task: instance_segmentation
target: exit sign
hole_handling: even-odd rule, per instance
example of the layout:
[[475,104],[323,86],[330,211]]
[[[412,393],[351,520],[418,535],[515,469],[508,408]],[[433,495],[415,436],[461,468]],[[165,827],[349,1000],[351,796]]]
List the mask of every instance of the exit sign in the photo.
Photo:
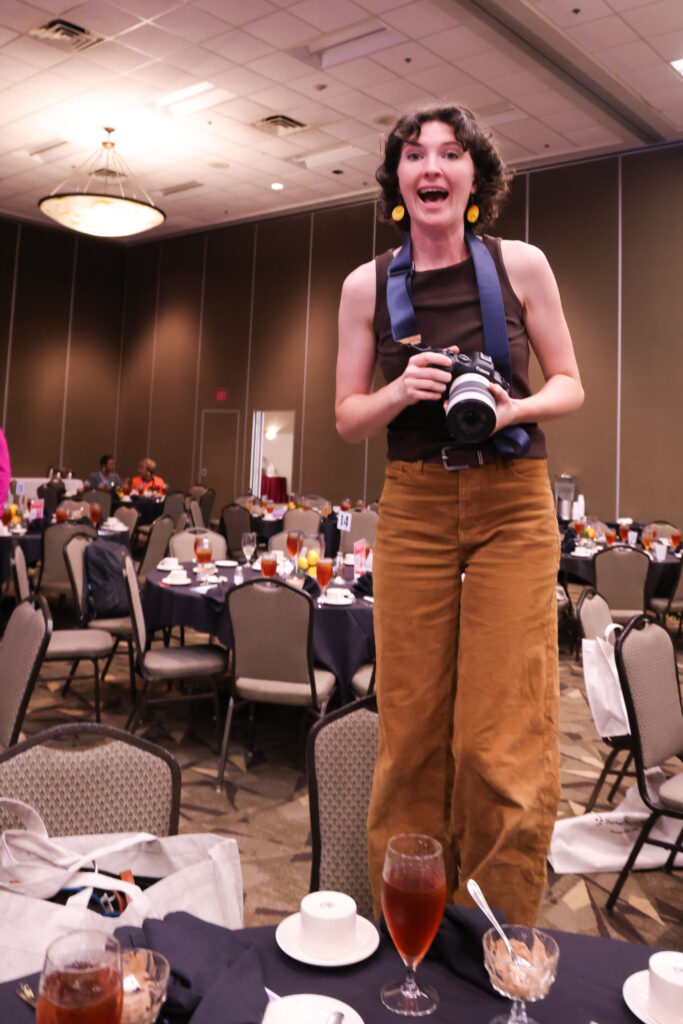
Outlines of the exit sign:
[[215,400],[218,402],[223,402],[227,401],[228,395],[227,389],[217,389],[215,392]]

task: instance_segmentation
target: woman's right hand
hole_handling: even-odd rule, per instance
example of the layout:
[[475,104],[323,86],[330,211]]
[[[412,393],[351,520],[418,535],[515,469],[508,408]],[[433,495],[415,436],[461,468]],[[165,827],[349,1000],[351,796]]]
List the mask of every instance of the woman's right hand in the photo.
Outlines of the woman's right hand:
[[[405,404],[414,404],[422,400],[435,401],[441,399],[445,390],[451,379],[451,374],[447,369],[451,364],[449,358],[441,352],[435,351],[421,351],[411,357],[399,380]],[[450,349],[455,352],[459,351],[457,347]]]

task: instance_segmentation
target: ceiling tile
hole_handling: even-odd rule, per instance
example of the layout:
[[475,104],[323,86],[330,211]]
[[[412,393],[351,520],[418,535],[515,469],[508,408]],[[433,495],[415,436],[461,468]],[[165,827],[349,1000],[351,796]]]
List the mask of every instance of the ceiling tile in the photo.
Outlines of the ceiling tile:
[[19,82],[30,78],[37,73],[35,65],[30,64],[23,60],[19,60],[10,56],[5,46],[0,48],[0,73],[3,79],[15,82]]
[[331,97],[347,90],[348,86],[344,81],[340,81],[321,71],[316,71],[295,80],[288,82],[289,87],[305,96],[317,99],[324,103]]
[[330,105],[341,113],[353,117],[371,118],[394,113],[397,109],[393,103],[387,104],[356,90],[350,90],[345,93],[331,99]]
[[48,21],[51,16],[49,10],[41,8],[40,4],[31,5],[17,0],[2,0],[0,7],[0,25],[8,27],[19,32],[28,32],[31,28],[36,28]]
[[622,76],[625,81],[637,90],[647,95],[651,90],[678,87],[683,97],[683,79],[669,64],[661,64],[655,66],[624,72]]
[[240,26],[252,20],[263,16],[276,10],[276,6],[268,0],[251,0],[247,3],[242,0],[197,0],[198,7],[215,15],[235,26]]
[[549,89],[544,89],[543,91],[527,95],[517,100],[518,106],[526,112],[535,116],[544,115],[561,112],[570,109],[574,109],[565,96]]
[[659,109],[672,108],[677,109],[683,102],[683,83],[674,85],[666,88],[652,91],[648,93],[648,101],[655,107]]
[[[104,66],[99,66],[85,59],[80,55],[75,55],[58,67],[59,74],[69,78],[85,87],[96,87],[104,82],[120,77],[117,72]],[[5,69],[5,61],[0,57],[3,73]]]
[[145,84],[154,86],[164,94],[174,92],[197,83],[197,78],[193,75],[160,61],[151,61],[131,73],[130,78]]
[[585,112],[577,108],[546,114],[540,115],[539,118],[544,124],[558,132],[566,134],[567,131],[591,126],[595,124],[595,119]]
[[624,140],[618,135],[601,125],[593,125],[595,126],[573,130],[569,130],[565,132],[566,137],[570,139],[578,146],[585,148],[589,148],[612,145],[617,145]]
[[648,39],[649,45],[661,56],[668,62],[683,58],[683,29],[663,35],[655,36]]
[[142,66],[150,61],[150,57],[138,51],[114,41],[109,42],[105,42],[87,50],[80,56],[83,60],[102,65],[115,71],[123,73]]
[[457,23],[456,18],[428,0],[415,0],[417,1],[386,12],[382,15],[382,20],[406,35],[418,38],[435,33],[449,30]]
[[248,68],[275,81],[286,82],[297,79],[310,72],[310,66],[285,52],[274,52],[250,62]]
[[260,75],[246,67],[235,66],[216,75],[212,75],[211,79],[215,84],[228,89],[238,96],[247,96],[272,84],[272,80]]
[[70,54],[51,47],[36,39],[26,36],[19,36],[2,46],[2,54],[14,59],[23,61],[35,68],[45,68],[63,63],[69,59]]
[[581,45],[592,51],[635,41],[639,38],[636,34],[617,14],[607,17],[594,20],[569,29],[570,35]]
[[505,97],[505,93],[501,90],[496,91],[492,88],[482,83],[475,83],[471,85],[460,86],[455,90],[455,94],[452,98],[454,102],[461,103],[473,110],[476,114],[478,110],[487,108],[494,104],[498,103]]
[[204,44],[205,47],[238,64],[246,63],[267,54],[272,51],[272,47],[263,41],[244,31],[235,29],[211,40],[206,40]]
[[356,0],[361,6],[370,13],[381,15],[386,12],[401,6],[401,0],[377,0]]
[[233,63],[227,59],[202,47],[191,46],[186,49],[180,50],[166,58],[164,63],[181,69],[191,74],[195,77],[199,75],[218,84],[224,84],[217,82],[215,76],[232,69]]
[[178,0],[116,0],[118,6],[142,19],[152,19],[178,6]]
[[683,29],[683,4],[678,0],[659,0],[659,2],[650,3],[643,7],[638,7],[631,10],[624,11],[622,15],[625,21],[644,37]]
[[372,84],[377,84],[390,79],[393,75],[389,70],[372,59],[367,57],[362,57],[336,66],[329,69],[329,74],[345,83],[360,89]]
[[611,69],[620,73],[651,66],[661,63],[661,58],[646,42],[638,41],[597,51],[596,56]]
[[4,28],[0,26],[0,47],[4,45],[14,38],[17,38],[17,33],[12,30],[8,28]]
[[192,7],[180,7],[155,20],[155,25],[194,43],[201,43],[207,39],[225,33],[228,23],[207,12]]
[[499,94],[514,101],[529,95],[536,94],[542,89],[543,85],[539,78],[530,72],[523,71],[515,74],[506,75],[490,79],[488,83]]
[[72,7],[60,13],[60,17],[89,31],[104,37],[111,37],[139,23],[138,17],[100,0],[87,0],[85,2]]
[[573,3],[566,0],[541,0],[535,4],[538,10],[560,26],[567,28],[592,20],[608,16],[612,13],[608,5],[602,0],[581,0],[581,3]]
[[160,58],[165,57],[179,50],[187,48],[187,41],[178,36],[158,28],[153,23],[143,23],[138,27],[134,28],[118,37],[118,41],[151,57]]
[[471,56],[490,50],[491,46],[490,42],[464,26],[460,26],[432,35],[425,35],[421,40],[422,45],[432,50],[446,60],[454,61],[460,58]]
[[469,75],[450,64],[441,63],[435,67],[415,73],[410,72],[409,79],[423,89],[440,96],[453,95],[459,87],[473,84],[473,79]]
[[302,0],[288,8],[289,13],[308,22],[321,32],[328,32],[367,19],[367,11],[352,0],[334,0],[334,4],[326,0]]
[[310,24],[294,16],[287,11],[282,10],[248,23],[247,28],[250,33],[276,47],[286,48],[309,41],[315,33]]
[[442,62],[437,54],[414,41],[407,41],[396,46],[374,53],[373,60],[399,74],[409,74],[412,78],[413,73],[425,69],[434,67]]
[[365,90],[370,96],[385,102],[400,106],[407,104],[426,104],[430,102],[431,98],[430,94],[409,80],[401,79],[396,80],[369,87]]

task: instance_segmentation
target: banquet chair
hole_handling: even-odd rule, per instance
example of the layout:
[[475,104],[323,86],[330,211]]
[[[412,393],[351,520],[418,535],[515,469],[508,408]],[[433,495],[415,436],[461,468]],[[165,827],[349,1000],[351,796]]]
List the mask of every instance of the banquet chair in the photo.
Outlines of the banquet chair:
[[211,521],[211,512],[212,512],[215,499],[215,490],[212,488],[204,488],[204,492],[198,499],[199,505],[203,519],[205,525],[209,525]]
[[320,495],[313,494],[302,496],[301,501],[303,506],[314,510],[322,515],[325,508],[331,504],[327,499]]
[[285,513],[283,519],[283,532],[297,530],[309,535],[316,535],[320,533],[321,525],[321,514],[314,509],[300,509],[288,509]]
[[[656,789],[646,774],[649,769],[664,766],[671,758],[683,758],[683,709],[673,640],[664,627],[645,616],[638,616],[631,621],[617,639],[616,661],[632,734],[638,791],[641,799],[650,812],[640,831],[627,860],[607,900],[606,908],[611,911],[643,846],[650,844],[670,851],[663,870],[672,872],[677,855],[683,854],[683,770],[671,775]],[[652,829],[661,818],[672,818],[681,825],[675,841],[652,837]]]
[[246,508],[247,503],[261,505],[260,497],[259,498],[250,492],[235,497],[231,504],[236,504]]
[[653,521],[644,525],[642,530],[654,530],[658,539],[670,540],[673,533],[678,532],[678,528],[669,522],[660,520],[661,521]]
[[[609,753],[585,807],[585,813],[592,811],[604,784],[608,776],[617,776],[606,798],[611,805],[625,776],[633,777],[635,773],[629,770],[633,759],[633,743],[630,735],[611,736],[601,736],[602,742],[610,748]],[[582,592],[577,603],[576,616],[580,639],[606,639],[614,645],[620,627],[615,630],[610,628],[614,625],[607,602],[593,588],[587,587]],[[620,768],[614,769],[613,764],[621,752],[626,755]]]
[[367,862],[367,817],[378,742],[378,718],[375,698],[371,696],[334,711],[313,726],[307,739],[306,756],[312,847],[310,891],[331,890],[345,892],[357,902],[358,914],[373,919],[373,902]]
[[356,699],[361,699],[374,694],[375,684],[376,667],[375,663],[368,663],[361,666],[353,675],[351,681],[351,689]]
[[[24,801],[39,813],[51,836],[102,834],[117,832],[146,832],[157,836],[177,834],[181,786],[180,769],[175,757],[162,747],[112,726],[78,722],[55,726],[37,734],[0,755],[0,791],[4,797]],[[0,812],[0,830],[19,826],[8,809]]]
[[198,528],[205,528],[206,524],[198,501],[194,499],[191,499],[189,505],[189,517],[193,527]]
[[138,568],[138,576],[140,584],[144,584],[148,571],[153,568],[165,557],[174,527],[174,522],[171,516],[161,515],[151,525],[144,553]]
[[135,534],[135,543],[141,543],[147,540],[150,535],[155,522],[160,518],[164,516],[170,517],[175,525],[181,514],[185,512],[187,496],[183,491],[175,491],[166,495],[159,518],[151,523],[141,524],[137,526]]
[[69,519],[89,518],[89,502],[72,499],[64,499],[59,502],[58,508],[66,510]]
[[253,747],[254,704],[265,703],[300,707],[316,717],[323,718],[336,685],[334,673],[314,667],[312,643],[314,605],[308,594],[278,580],[265,581],[259,578],[250,580],[229,590],[226,601],[233,639],[233,676],[219,763],[217,790],[221,790],[227,757],[231,723],[236,701],[249,704],[251,729],[250,751]]
[[207,489],[204,485],[200,484],[191,486],[188,490],[188,495],[191,500],[195,500],[199,502],[202,496],[203,496]]
[[354,542],[363,538],[370,546],[374,546],[377,526],[378,516],[375,512],[365,510],[363,511],[353,511],[351,515],[351,523],[349,531],[341,531],[340,538],[340,550],[342,554],[352,554],[354,549]]
[[667,615],[678,616],[678,627],[676,638],[680,637],[683,624],[683,573],[682,571],[683,563],[679,562],[677,581],[670,597],[651,597],[648,606],[657,616],[659,622],[665,626]]
[[55,482],[50,481],[37,487],[37,498],[44,500],[44,518],[50,520],[64,493],[65,489],[64,485],[61,481]]
[[645,585],[650,563],[649,557],[646,552],[620,545],[616,545],[598,552],[594,557],[595,588],[608,604],[613,621],[623,624],[627,622],[635,615],[642,614],[645,608]]
[[126,526],[131,540],[135,532],[139,517],[139,513],[134,507],[127,505],[121,505],[114,511],[113,516]]
[[132,699],[136,700],[136,686],[133,651],[133,629],[130,615],[120,616],[94,617],[89,615],[85,560],[85,551],[89,544],[93,542],[93,538],[85,534],[76,533],[65,543],[64,554],[72,585],[72,590],[80,624],[83,628],[104,630],[114,638],[114,645],[101,674],[101,681],[105,680],[106,674],[121,641],[127,646],[131,692]]
[[39,596],[34,602],[31,598],[20,601],[12,611],[0,644],[0,722],[0,746],[9,747],[16,743],[19,737],[24,718],[41,666],[49,641],[52,629],[52,622],[45,599]]
[[[114,650],[115,641],[111,633],[103,629],[75,628],[71,629],[52,629],[47,648],[43,656],[43,662],[70,662],[71,666],[66,676],[62,690],[62,697],[67,693],[79,664],[83,660],[91,661],[93,666],[94,686],[94,704],[96,721],[100,722],[100,683],[99,662],[100,658],[106,658],[108,665]],[[11,564],[16,600],[22,600],[20,595],[29,593],[29,581],[23,549],[18,544],[13,553]],[[81,535],[89,541],[95,538],[84,531]],[[64,544],[75,537],[73,532]]]
[[62,597],[71,592],[71,583],[64,557],[64,545],[67,539],[76,532],[86,532],[96,538],[97,533],[94,527],[84,523],[61,522],[48,525],[43,531],[42,546],[42,554],[40,570],[35,590],[48,598],[57,596]]
[[111,515],[112,499],[112,495],[110,491],[102,489],[89,489],[80,495],[81,501],[91,504],[99,504],[101,511],[103,521]]
[[[126,727],[130,732],[134,732],[148,707],[163,704],[201,700],[213,697],[217,729],[219,725],[220,713],[218,697],[218,679],[226,674],[228,663],[228,651],[216,645],[199,645],[148,649],[148,638],[137,579],[132,559],[127,554],[123,556],[123,570],[132,621],[137,670],[143,681],[141,692],[127,720]],[[152,698],[151,693],[156,684],[167,684],[173,681],[193,681],[202,679],[210,683],[210,691],[191,692]]]
[[251,531],[251,518],[246,508],[235,501],[227,505],[221,510],[221,519],[223,526],[223,530],[227,539],[227,547],[231,558],[243,558],[242,545],[242,534]]
[[191,562],[194,557],[194,541],[199,536],[206,536],[210,539],[212,546],[212,560],[222,560],[226,558],[227,544],[225,537],[219,533],[203,528],[191,528],[181,532],[173,534],[169,540],[169,554],[183,562]]

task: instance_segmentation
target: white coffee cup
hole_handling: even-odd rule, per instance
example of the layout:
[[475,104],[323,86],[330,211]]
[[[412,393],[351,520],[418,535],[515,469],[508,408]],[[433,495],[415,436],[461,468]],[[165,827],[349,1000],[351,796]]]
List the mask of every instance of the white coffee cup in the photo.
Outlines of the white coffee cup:
[[184,582],[188,580],[188,576],[184,568],[174,568],[168,573],[167,582],[174,584]]
[[263,1018],[263,1024],[326,1024],[334,1010],[339,1008],[340,1004],[330,997],[314,994],[295,994],[275,999],[269,1003]]
[[160,565],[169,570],[177,568],[180,564],[178,559],[174,557],[170,556],[166,556],[161,560]]
[[346,956],[354,950],[356,937],[356,920],[357,910],[355,901],[349,896],[343,893],[332,891],[319,891],[310,893],[301,900],[300,916],[299,945],[304,953],[322,960]]
[[683,1020],[683,952],[669,951],[662,951],[651,955],[649,962],[649,1000],[648,1009],[657,1024],[681,1024]]

